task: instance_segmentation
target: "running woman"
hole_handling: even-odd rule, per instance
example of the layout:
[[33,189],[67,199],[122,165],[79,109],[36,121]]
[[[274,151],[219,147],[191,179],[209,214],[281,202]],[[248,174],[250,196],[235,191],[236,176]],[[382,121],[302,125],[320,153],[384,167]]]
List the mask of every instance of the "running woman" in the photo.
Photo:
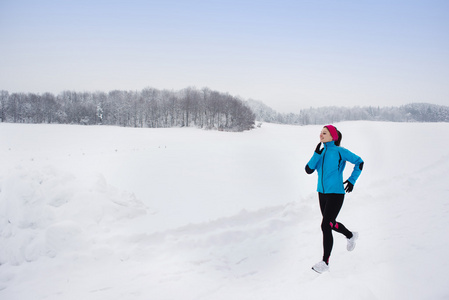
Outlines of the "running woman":
[[[306,173],[311,174],[317,169],[318,177],[318,185],[317,189],[322,218],[321,228],[323,235],[323,259],[311,268],[318,273],[329,271],[329,259],[333,245],[333,239],[332,230],[342,234],[347,238],[347,250],[352,251],[355,247],[355,243],[358,237],[358,233],[349,231],[342,223],[336,221],[338,215],[344,201],[345,194],[352,191],[357,180],[362,171],[364,162],[361,158],[350,151],[340,146],[342,135],[333,125],[325,125],[320,134],[320,143],[318,144],[312,157],[305,167]],[[343,171],[347,161],[355,165],[351,175],[347,180],[343,182]],[[320,147],[323,143],[323,148]]]

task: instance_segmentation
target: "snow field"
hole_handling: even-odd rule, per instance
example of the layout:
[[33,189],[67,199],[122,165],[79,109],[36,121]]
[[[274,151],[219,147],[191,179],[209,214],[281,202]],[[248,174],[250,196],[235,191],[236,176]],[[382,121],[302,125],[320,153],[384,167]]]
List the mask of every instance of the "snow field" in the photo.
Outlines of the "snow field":
[[[0,124],[0,154],[3,159],[0,177],[0,299],[321,299],[326,296],[335,299],[444,299],[449,296],[445,274],[449,264],[446,253],[449,240],[446,232],[449,209],[448,166],[449,150],[441,136],[449,127],[446,123],[426,123],[344,122],[336,125],[343,133],[343,145],[363,158],[366,164],[353,193],[347,195],[339,219],[351,230],[359,231],[360,237],[354,252],[346,252],[346,239],[335,233],[330,273],[319,275],[309,269],[322,257],[320,215],[316,192],[316,173],[308,177],[303,167],[314,151],[322,125],[301,127],[265,124],[259,129],[241,133],[206,131],[189,128],[163,129],[144,129],[48,125]],[[347,163],[346,174],[353,166]]]

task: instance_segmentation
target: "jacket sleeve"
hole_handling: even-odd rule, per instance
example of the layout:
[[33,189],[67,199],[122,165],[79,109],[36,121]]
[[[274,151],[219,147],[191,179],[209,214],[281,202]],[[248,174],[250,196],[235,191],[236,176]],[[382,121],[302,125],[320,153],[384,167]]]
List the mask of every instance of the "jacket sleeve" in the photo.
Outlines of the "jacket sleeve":
[[314,152],[313,156],[312,157],[307,164],[306,163],[305,169],[308,174],[312,174],[316,169],[319,162],[321,158],[321,154]]
[[354,186],[363,169],[364,162],[360,157],[348,150],[342,147],[340,152],[342,156],[342,159],[351,163],[354,164],[354,167],[350,177],[346,180],[350,181]]

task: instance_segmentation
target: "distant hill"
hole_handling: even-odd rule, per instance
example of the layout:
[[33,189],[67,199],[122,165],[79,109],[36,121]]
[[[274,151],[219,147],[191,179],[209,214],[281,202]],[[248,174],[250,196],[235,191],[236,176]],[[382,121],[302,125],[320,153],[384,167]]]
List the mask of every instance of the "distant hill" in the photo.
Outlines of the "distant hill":
[[295,124],[302,125],[330,123],[354,120],[387,121],[398,122],[449,122],[449,106],[445,106],[426,103],[413,103],[397,107],[378,107],[368,106],[362,107],[358,106],[352,107],[343,107],[331,106],[316,108],[310,108],[301,110],[299,114],[287,113],[279,113],[274,110],[260,101],[252,100],[248,100],[247,103],[256,116],[256,120],[260,122],[287,124]]

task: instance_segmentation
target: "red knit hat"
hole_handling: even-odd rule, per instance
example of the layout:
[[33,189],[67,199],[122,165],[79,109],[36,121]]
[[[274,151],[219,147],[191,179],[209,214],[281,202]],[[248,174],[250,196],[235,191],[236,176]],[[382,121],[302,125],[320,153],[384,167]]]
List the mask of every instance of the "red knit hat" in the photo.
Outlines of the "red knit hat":
[[332,137],[333,141],[337,141],[338,139],[338,133],[336,128],[332,125],[326,125],[325,127],[328,129]]

